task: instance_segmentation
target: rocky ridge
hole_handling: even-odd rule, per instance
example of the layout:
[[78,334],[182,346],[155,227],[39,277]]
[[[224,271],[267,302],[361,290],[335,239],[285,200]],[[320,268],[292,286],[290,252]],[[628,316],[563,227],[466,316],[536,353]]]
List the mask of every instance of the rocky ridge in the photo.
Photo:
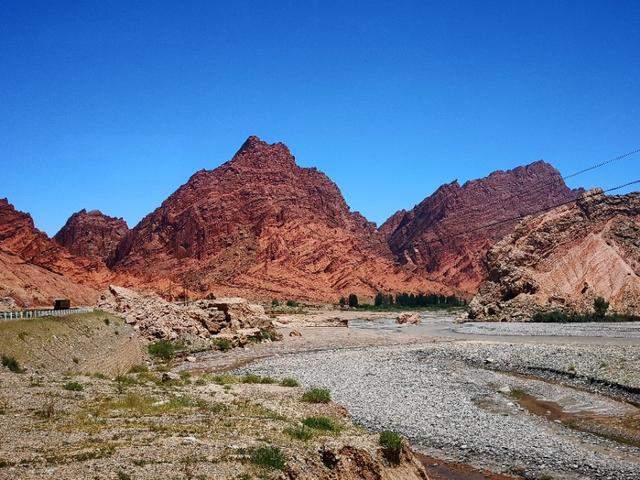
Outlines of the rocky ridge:
[[[267,298],[287,296],[335,302],[340,296],[352,292],[370,298],[378,291],[447,291],[445,287],[410,274],[394,263],[389,249],[372,224],[358,213],[350,211],[337,186],[327,177],[314,168],[300,168],[287,147],[283,143],[269,144],[251,136],[229,162],[213,170],[201,170],[128,233],[117,248],[109,265],[117,271],[128,272],[140,278],[143,284],[154,288],[170,298],[175,295],[176,284],[202,297],[209,293],[230,293]],[[158,284],[158,279],[168,279],[170,283]]]
[[75,304],[91,304],[98,298],[98,286],[106,283],[113,275],[102,262],[75,256],[35,227],[33,220],[29,214],[18,211],[5,199],[0,199],[0,275],[0,297],[10,297],[21,306],[50,304],[54,298],[61,296],[69,297]]
[[640,192],[619,196],[608,196],[597,190],[583,194],[576,202],[524,220],[511,235],[499,242],[486,256],[487,281],[483,283],[470,305],[470,317],[475,318],[492,318],[500,320],[529,320],[537,310],[561,310],[590,312],[595,298],[600,295],[610,302],[610,310],[625,314],[640,314]]
[[[518,222],[510,219],[574,199],[582,191],[569,189],[556,169],[546,162],[540,161],[508,171],[497,171],[484,178],[467,182],[462,186],[456,181],[442,186],[410,211],[399,211],[378,229],[386,239],[398,262],[408,266],[416,272],[450,286],[473,294],[487,275],[482,259],[488,250],[498,241],[513,230]],[[489,228],[477,229],[488,224],[495,224]],[[471,233],[459,235],[460,231]]]
[[121,218],[110,217],[97,210],[88,211],[84,209],[73,214],[61,229],[53,238],[73,254],[94,260],[106,262],[114,252],[118,244],[129,230],[125,220]]

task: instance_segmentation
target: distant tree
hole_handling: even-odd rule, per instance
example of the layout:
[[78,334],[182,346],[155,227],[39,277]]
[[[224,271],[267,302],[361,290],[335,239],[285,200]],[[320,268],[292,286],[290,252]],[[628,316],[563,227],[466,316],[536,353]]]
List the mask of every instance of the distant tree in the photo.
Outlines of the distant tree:
[[276,307],[280,305],[280,303],[277,299],[273,299],[271,303],[273,307]]
[[381,293],[379,292],[375,294],[374,305],[377,307],[384,305],[385,301],[385,296]]
[[353,308],[357,307],[358,305],[358,299],[357,295],[352,293],[352,294],[349,295],[348,300],[348,305]]
[[298,307],[298,302],[297,302],[293,300],[287,300],[286,305],[289,307]]
[[594,313],[597,318],[604,318],[609,307],[609,302],[608,302],[602,297],[597,297],[594,301]]
[[339,305],[341,306],[345,306],[347,303],[347,301],[345,297],[341,297],[339,301]]

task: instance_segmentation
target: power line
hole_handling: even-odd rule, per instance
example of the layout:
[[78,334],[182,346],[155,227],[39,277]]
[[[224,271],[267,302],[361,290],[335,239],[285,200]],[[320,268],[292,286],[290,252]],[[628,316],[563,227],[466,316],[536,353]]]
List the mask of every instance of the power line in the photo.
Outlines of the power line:
[[483,210],[488,206],[502,203],[511,199],[538,192],[561,181],[569,179],[590,171],[603,167],[617,161],[625,159],[634,155],[640,153],[640,148],[638,148],[593,165],[565,176],[561,176],[540,184],[534,188],[526,191],[512,194],[504,198],[498,198],[494,201],[485,203],[477,208],[472,208],[473,213]]
[[562,202],[555,205],[543,208],[529,213],[516,216],[490,223],[465,231],[457,232],[446,237],[423,242],[421,244],[443,243],[448,240],[462,235],[466,235],[480,230],[505,223],[523,219],[529,216],[541,213],[566,205],[571,204],[584,199],[614,191],[636,184],[640,184],[640,179],[634,181],[606,189],[606,190],[594,192],[569,201]]

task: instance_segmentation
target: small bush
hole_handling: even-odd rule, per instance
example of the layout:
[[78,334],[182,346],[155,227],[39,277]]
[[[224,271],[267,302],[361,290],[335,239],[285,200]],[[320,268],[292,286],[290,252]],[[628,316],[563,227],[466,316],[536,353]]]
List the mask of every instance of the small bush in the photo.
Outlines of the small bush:
[[81,391],[84,389],[83,385],[77,382],[69,382],[65,384],[64,384],[63,388],[70,391]]
[[334,419],[324,416],[317,416],[313,417],[308,417],[303,420],[303,425],[313,429],[331,432],[339,432],[341,428]]
[[20,365],[18,361],[14,357],[2,355],[1,360],[2,365],[14,373],[24,373],[24,369]]
[[313,430],[305,425],[301,425],[294,428],[285,429],[285,433],[294,438],[300,440],[306,441],[312,438],[314,434]]
[[261,467],[272,470],[284,470],[285,466],[285,460],[284,455],[280,448],[273,446],[261,447],[251,450],[250,459],[252,463]]
[[104,318],[103,321],[106,326],[109,326],[110,324],[111,323],[109,318]]
[[272,384],[277,381],[270,377],[263,377],[258,375],[252,374],[247,374],[241,378],[242,383],[249,384]]
[[164,360],[168,360],[174,357],[176,353],[179,349],[178,345],[170,341],[164,340],[158,340],[148,346],[148,352],[152,357],[159,358]]
[[233,346],[232,342],[230,340],[226,339],[216,339],[213,341],[213,345],[219,350],[223,352],[226,352],[230,350]]
[[280,302],[276,299],[273,299],[271,303],[271,304],[273,307],[277,307],[280,306]]
[[309,403],[330,403],[331,399],[330,391],[328,389],[320,388],[313,388],[303,393],[302,400]]
[[149,369],[147,365],[143,364],[133,365],[129,370],[129,373],[133,374],[140,373],[145,373],[149,371]]
[[50,419],[54,417],[56,413],[55,406],[55,404],[51,401],[47,403],[40,410],[36,411],[36,415],[44,419]]
[[289,377],[283,379],[280,383],[281,386],[286,387],[299,387],[299,383],[296,379]]
[[294,308],[299,306],[298,302],[297,302],[293,300],[287,300],[286,304],[289,308],[290,307]]
[[383,450],[383,455],[390,463],[397,464],[400,462],[400,454],[403,448],[404,443],[401,437],[397,433],[390,431],[384,431],[380,433],[379,442]]

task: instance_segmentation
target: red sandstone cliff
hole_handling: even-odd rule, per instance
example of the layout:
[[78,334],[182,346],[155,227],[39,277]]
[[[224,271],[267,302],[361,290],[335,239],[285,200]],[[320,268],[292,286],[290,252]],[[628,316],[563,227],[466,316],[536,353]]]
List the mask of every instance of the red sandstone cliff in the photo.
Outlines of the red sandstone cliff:
[[49,305],[54,298],[59,297],[70,298],[74,304],[93,304],[97,298],[97,288],[107,284],[112,275],[103,263],[75,256],[35,227],[30,215],[16,210],[6,199],[0,199],[0,297],[12,297],[20,306]]
[[[571,190],[565,184],[559,172],[546,162],[540,161],[507,171],[497,171],[482,179],[470,181],[460,186],[457,181],[444,185],[409,212],[398,212],[378,229],[387,239],[390,248],[399,262],[412,268],[416,273],[427,276],[442,283],[473,293],[486,275],[482,260],[487,251],[498,241],[514,229],[519,221],[504,221],[517,216],[527,214],[576,198],[582,190]],[[493,227],[477,230],[477,228],[492,223],[497,223]],[[458,233],[472,231],[466,235]]]
[[640,192],[621,196],[608,196],[596,191],[585,193],[576,203],[556,208],[541,215],[529,217],[520,223],[513,233],[502,240],[486,256],[488,280],[481,285],[470,306],[470,316],[474,318],[493,317],[500,320],[530,320],[535,311],[563,309],[590,313],[595,298],[601,296],[611,303],[611,311],[640,315]]
[[171,288],[169,284],[157,285],[158,279],[167,279],[201,294],[208,292],[235,292],[252,296],[273,297],[286,296],[335,301],[338,296],[351,292],[371,297],[376,291],[444,291],[443,287],[411,275],[394,264],[387,246],[373,225],[358,213],[350,212],[337,186],[327,177],[313,168],[300,168],[284,143],[268,144],[255,137],[250,137],[230,161],[213,170],[201,170],[128,233],[118,247],[110,265],[114,269],[131,273],[142,278],[144,283],[160,288]]
[[76,255],[105,262],[115,251],[116,247],[129,230],[123,218],[116,218],[105,215],[99,211],[95,210],[88,212],[84,209],[73,214],[62,228],[53,238],[72,253]]

